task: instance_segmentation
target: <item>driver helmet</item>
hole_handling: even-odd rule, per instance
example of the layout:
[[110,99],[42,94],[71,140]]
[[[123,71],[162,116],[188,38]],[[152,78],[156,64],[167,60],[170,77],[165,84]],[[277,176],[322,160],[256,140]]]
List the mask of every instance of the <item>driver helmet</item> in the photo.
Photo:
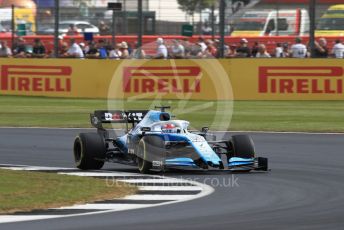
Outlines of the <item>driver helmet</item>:
[[172,123],[165,123],[167,124],[163,124],[161,128],[161,129],[163,133],[177,133],[177,127]]

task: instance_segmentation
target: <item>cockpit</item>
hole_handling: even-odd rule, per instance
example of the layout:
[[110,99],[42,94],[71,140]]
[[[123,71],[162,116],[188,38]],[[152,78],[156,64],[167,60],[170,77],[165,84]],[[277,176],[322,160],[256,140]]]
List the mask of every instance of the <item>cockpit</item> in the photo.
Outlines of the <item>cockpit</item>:
[[172,120],[168,121],[164,121],[158,122],[152,125],[151,130],[156,132],[169,133],[187,133],[187,129],[189,124],[189,122],[181,120]]
[[170,113],[151,110],[147,114],[139,124],[139,125],[135,127],[134,132],[139,132],[141,131],[141,127],[150,127],[151,131],[155,132],[170,133],[187,133],[187,130],[189,123],[188,121],[180,120],[171,120],[171,118]]

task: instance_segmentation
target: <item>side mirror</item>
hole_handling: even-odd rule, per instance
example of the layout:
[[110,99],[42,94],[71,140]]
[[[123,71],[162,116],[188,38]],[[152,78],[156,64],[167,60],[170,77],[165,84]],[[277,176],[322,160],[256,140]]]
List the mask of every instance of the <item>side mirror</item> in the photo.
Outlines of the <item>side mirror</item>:
[[207,133],[209,131],[209,127],[202,127],[201,132],[203,133]]

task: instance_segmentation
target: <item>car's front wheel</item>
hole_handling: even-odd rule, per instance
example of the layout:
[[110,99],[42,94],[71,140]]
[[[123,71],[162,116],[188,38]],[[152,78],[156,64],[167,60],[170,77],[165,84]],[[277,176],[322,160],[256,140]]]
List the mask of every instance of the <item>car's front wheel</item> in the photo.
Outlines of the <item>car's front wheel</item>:
[[147,145],[144,139],[145,138],[142,138],[139,143],[137,150],[137,154],[138,168],[141,173],[145,174],[149,173],[152,167],[152,162],[150,162],[148,158]]
[[235,135],[233,136],[232,137],[232,145],[233,149],[232,154],[233,157],[248,158],[254,158],[255,156],[255,150],[253,141],[251,137],[247,135]]

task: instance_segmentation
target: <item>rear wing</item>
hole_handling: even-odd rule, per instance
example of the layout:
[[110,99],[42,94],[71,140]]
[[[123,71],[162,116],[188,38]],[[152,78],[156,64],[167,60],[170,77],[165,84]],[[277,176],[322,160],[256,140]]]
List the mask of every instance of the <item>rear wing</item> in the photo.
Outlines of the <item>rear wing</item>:
[[130,110],[126,111],[118,110],[98,110],[91,114],[90,115],[90,119],[92,126],[98,129],[103,129],[102,123],[125,123],[127,124],[130,123],[134,125],[140,122],[145,116],[149,111],[150,110]]

